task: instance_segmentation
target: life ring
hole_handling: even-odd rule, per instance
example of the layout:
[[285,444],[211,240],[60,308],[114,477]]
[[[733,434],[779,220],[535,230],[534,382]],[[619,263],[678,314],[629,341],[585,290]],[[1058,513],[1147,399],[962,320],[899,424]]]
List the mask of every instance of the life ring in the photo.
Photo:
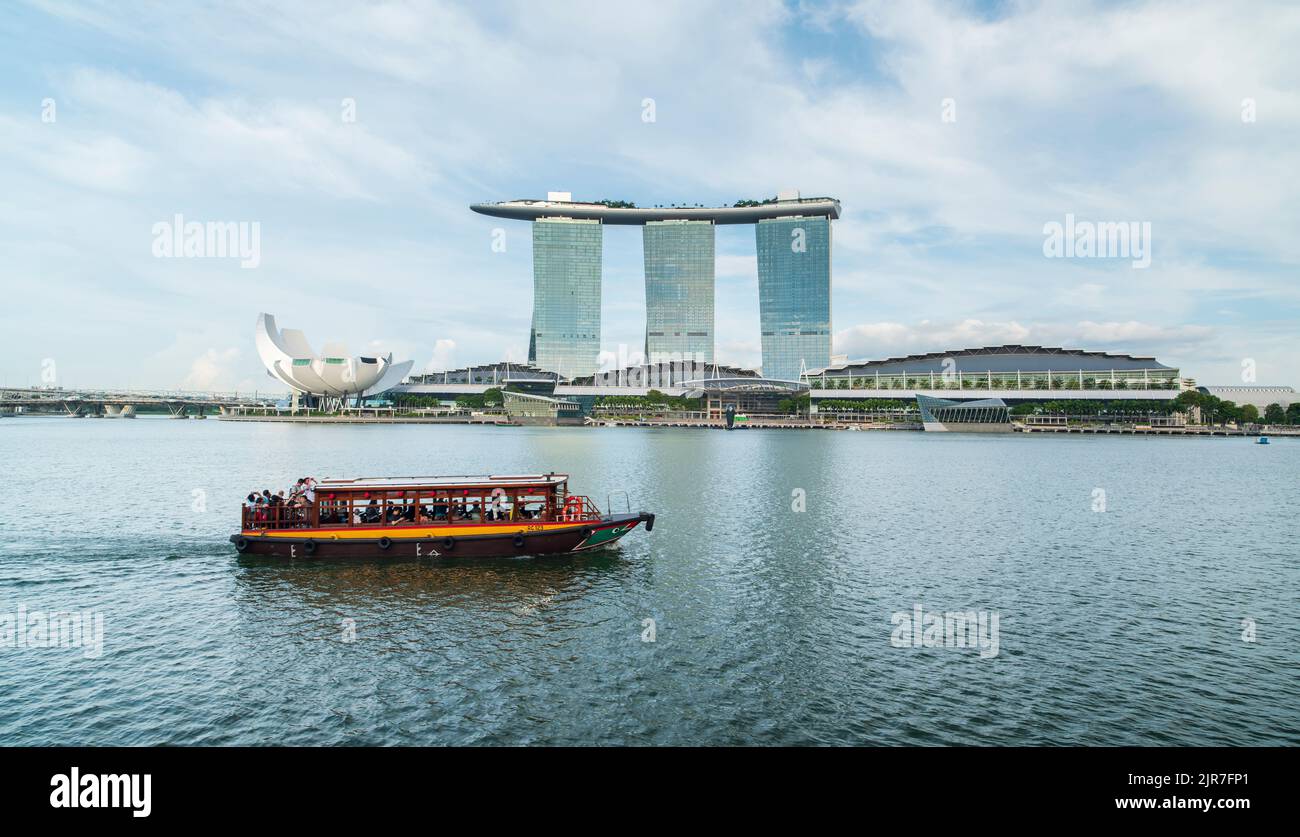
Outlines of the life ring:
[[304,544],[304,550],[307,555],[313,555],[317,549],[317,543],[313,540],[307,540]]
[[525,544],[525,540],[522,534],[516,534],[513,539],[513,543],[516,548],[523,548]]
[[449,536],[442,539],[441,544],[442,548],[447,551],[453,550],[455,546],[455,539]]
[[581,518],[582,510],[582,501],[580,497],[576,495],[572,495],[566,499],[563,515],[566,520],[577,520]]
[[241,536],[235,540],[235,546],[238,552],[243,553],[246,551],[250,544],[247,538]]
[[377,543],[378,547],[382,550],[386,550],[390,548],[392,544],[391,538],[384,536],[379,539]]

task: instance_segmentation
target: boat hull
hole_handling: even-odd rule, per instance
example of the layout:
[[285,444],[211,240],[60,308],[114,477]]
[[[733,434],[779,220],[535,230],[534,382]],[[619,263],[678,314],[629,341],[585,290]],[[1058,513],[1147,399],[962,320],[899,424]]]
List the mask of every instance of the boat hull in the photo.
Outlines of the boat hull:
[[643,522],[649,532],[655,520],[654,514],[641,513],[609,516],[573,524],[550,524],[532,531],[521,527],[457,525],[436,527],[381,527],[359,531],[323,530],[246,530],[229,539],[241,554],[292,559],[441,558],[491,558],[572,553],[602,548],[613,544]]

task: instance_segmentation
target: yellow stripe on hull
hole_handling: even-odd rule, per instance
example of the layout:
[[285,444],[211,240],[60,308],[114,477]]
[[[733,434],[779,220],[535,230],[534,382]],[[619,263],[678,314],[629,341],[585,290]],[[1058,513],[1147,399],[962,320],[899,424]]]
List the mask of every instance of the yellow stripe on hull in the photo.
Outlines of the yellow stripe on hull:
[[246,537],[288,538],[301,539],[307,537],[319,540],[329,540],[374,539],[387,536],[391,539],[420,538],[436,538],[478,535],[494,535],[565,530],[588,525],[599,525],[601,521],[581,521],[531,524],[477,525],[462,525],[397,526],[356,529],[308,529],[244,530],[240,533]]

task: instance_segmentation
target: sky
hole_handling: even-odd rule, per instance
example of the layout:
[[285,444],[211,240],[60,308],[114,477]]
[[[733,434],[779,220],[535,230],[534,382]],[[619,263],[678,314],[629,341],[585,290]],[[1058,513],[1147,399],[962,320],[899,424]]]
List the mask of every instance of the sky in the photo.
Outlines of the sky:
[[[526,356],[532,289],[529,225],[470,213],[468,204],[572,191],[575,199],[725,205],[790,189],[842,201],[833,242],[833,350],[857,360],[1016,342],[1151,355],[1205,384],[1300,384],[1300,7],[1293,3],[1099,2],[625,2],[162,3],[5,3],[0,22],[0,283],[0,385],[275,391],[252,345],[257,313],[268,311],[315,342],[344,341],[355,354],[393,354],[424,371]],[[717,228],[717,359],[749,367],[761,362],[753,227]],[[644,280],[639,229],[605,228],[602,348],[638,350],[644,342]],[[1117,254],[1048,256],[1048,231],[1068,217],[1089,224],[1135,223],[1149,231],[1149,266]],[[257,259],[160,252],[160,226],[183,221],[257,224]]]

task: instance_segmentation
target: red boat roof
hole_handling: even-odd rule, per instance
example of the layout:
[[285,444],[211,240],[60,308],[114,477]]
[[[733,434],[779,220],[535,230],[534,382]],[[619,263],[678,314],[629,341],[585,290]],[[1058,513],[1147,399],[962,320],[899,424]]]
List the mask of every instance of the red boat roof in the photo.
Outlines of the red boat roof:
[[455,475],[412,477],[325,478],[318,481],[318,490],[355,488],[360,489],[409,489],[431,487],[466,488],[495,487],[506,485],[519,486],[556,485],[566,483],[568,474],[545,474],[497,475]]

